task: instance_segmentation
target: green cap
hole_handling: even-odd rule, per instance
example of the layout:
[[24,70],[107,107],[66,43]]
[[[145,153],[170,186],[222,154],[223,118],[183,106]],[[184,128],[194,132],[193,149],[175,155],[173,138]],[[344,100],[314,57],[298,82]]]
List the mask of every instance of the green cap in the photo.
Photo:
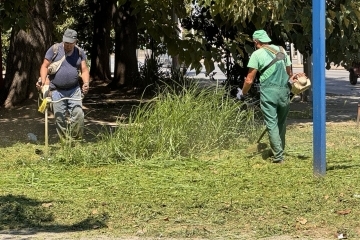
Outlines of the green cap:
[[267,43],[272,41],[264,30],[258,30],[254,32],[253,35],[253,39],[254,39],[258,40],[263,43]]

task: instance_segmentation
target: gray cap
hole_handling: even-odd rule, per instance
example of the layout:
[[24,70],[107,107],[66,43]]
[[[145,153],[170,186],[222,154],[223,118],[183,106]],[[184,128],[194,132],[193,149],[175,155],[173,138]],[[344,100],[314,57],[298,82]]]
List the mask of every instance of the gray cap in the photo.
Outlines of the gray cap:
[[76,31],[71,29],[67,29],[64,34],[63,37],[63,42],[74,43],[77,39],[77,33]]

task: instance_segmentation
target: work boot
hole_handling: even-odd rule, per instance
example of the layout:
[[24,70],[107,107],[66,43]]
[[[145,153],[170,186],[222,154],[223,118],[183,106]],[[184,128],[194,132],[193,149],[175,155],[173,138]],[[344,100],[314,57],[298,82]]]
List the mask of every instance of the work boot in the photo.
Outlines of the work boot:
[[281,160],[273,160],[272,163],[280,164],[284,164],[285,163],[283,159]]

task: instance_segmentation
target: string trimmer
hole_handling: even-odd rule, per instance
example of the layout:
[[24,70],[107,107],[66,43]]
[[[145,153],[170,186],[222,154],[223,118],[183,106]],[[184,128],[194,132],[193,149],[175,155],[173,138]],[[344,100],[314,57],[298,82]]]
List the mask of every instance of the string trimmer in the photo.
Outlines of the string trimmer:
[[41,100],[41,102],[40,107],[39,105],[38,111],[45,114],[45,155],[47,155],[49,154],[48,145],[48,108],[49,108],[51,103],[57,103],[61,101],[68,100],[78,101],[82,101],[83,97],[79,99],[67,97],[54,101],[50,98],[52,97],[42,97],[48,95],[48,85],[45,85],[41,91],[39,93],[39,104]]

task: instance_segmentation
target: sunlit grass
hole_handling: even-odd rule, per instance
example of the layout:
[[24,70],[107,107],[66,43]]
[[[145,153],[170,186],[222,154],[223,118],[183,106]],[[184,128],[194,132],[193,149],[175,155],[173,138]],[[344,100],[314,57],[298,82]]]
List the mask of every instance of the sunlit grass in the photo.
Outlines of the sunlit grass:
[[[118,236],[180,237],[185,238],[193,237],[233,239],[251,239],[285,234],[295,236],[321,237],[331,239],[338,233],[345,233],[351,239],[359,239],[360,189],[360,144],[358,140],[359,130],[354,122],[327,125],[327,171],[325,177],[314,177],[312,140],[313,130],[310,124],[288,125],[285,164],[273,164],[262,158],[262,153],[247,153],[246,148],[251,144],[246,136],[247,115],[234,115],[236,106],[209,92],[200,93],[190,92],[180,97],[165,93],[153,102],[133,113],[129,122],[119,122],[118,130],[100,137],[97,143],[78,144],[75,148],[58,145],[52,146],[48,157],[36,155],[34,151],[42,146],[19,144],[1,150],[0,181],[0,229],[32,227],[47,229],[65,229],[92,230],[89,235],[107,233]],[[268,143],[266,136],[262,141]]]
[[181,91],[174,92],[171,87],[165,88],[151,101],[145,104],[140,105],[131,112],[129,118],[119,121],[115,130],[105,132],[98,137],[99,141],[95,144],[82,145],[74,151],[76,143],[64,146],[52,156],[52,160],[56,162],[89,166],[109,164],[114,164],[124,161],[133,161],[153,159],[177,159],[197,157],[204,154],[215,153],[223,150],[236,149],[246,143],[251,136],[258,133],[254,129],[253,112],[240,110],[242,103],[226,98],[223,90],[209,89],[199,90],[196,85],[184,87]]

